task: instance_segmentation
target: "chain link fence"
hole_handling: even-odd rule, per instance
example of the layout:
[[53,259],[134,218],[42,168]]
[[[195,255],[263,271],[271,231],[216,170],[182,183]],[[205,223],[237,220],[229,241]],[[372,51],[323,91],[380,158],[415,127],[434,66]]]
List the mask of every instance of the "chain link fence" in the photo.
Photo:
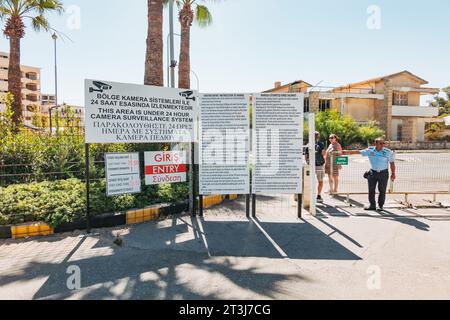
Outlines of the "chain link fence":
[[[33,130],[23,126],[18,133],[9,134],[4,127],[0,133],[0,225],[7,225],[38,221],[42,221],[54,226],[86,220],[86,179],[84,128],[64,119],[59,119],[59,131],[50,134],[50,130]],[[172,204],[187,203],[189,194],[188,182],[145,186],[144,152],[149,151],[171,150],[169,144],[91,144],[89,148],[90,164],[90,215],[111,214],[133,210],[144,209],[156,204]],[[139,152],[142,193],[108,197],[106,194],[105,153],[118,153]]]

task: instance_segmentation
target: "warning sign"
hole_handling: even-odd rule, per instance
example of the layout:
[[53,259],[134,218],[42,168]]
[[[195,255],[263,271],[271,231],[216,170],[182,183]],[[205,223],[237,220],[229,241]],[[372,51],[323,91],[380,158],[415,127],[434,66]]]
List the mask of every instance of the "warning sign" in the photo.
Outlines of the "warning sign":
[[201,117],[200,136],[200,165],[199,190],[201,195],[249,194],[250,189],[250,167],[249,156],[250,140],[249,136],[250,118],[249,94],[218,94],[200,94],[200,113]]
[[106,175],[106,183],[107,196],[114,196],[126,194],[141,193],[141,186],[139,162],[139,153],[105,153]]
[[304,116],[303,112],[304,100],[304,95],[297,93],[284,93],[282,94],[255,94],[253,98],[253,127],[254,131],[253,146],[253,179],[252,190],[254,194],[298,194],[302,192],[302,170],[303,148],[303,126]]
[[119,83],[109,81],[85,80],[85,105],[86,109],[85,122],[86,132],[85,139],[86,143],[145,143],[168,142],[195,142],[197,103],[197,92],[189,90]]
[[186,159],[187,159],[185,151],[168,151],[166,152],[160,151],[154,152],[145,152],[145,181],[146,185],[151,185],[169,183],[177,183],[186,181],[187,163]]

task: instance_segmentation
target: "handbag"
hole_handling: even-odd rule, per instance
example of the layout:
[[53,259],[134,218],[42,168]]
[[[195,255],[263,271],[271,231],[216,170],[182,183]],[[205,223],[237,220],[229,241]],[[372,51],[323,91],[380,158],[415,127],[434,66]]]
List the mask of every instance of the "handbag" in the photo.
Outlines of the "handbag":
[[371,171],[369,170],[370,171],[366,171],[363,176],[365,179],[368,179],[370,175]]

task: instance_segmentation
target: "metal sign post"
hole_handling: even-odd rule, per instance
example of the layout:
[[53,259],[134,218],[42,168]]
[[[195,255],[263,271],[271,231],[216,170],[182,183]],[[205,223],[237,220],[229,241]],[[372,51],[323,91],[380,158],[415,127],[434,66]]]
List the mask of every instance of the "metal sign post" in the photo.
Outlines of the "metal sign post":
[[192,216],[196,216],[197,209],[196,206],[196,187],[195,180],[196,176],[195,159],[195,142],[194,142],[190,144],[191,154],[191,163],[189,173],[190,180],[189,185],[190,211]]
[[89,150],[89,144],[85,142],[85,170],[86,190],[86,227],[88,235],[91,231],[90,214],[90,171]]
[[310,176],[309,174],[310,182],[310,214],[314,216],[316,215],[317,188],[316,185],[316,176],[315,172],[316,170],[316,166],[315,161],[316,163],[315,136],[315,115],[312,111],[309,114],[309,125],[308,123],[309,129],[309,160]]

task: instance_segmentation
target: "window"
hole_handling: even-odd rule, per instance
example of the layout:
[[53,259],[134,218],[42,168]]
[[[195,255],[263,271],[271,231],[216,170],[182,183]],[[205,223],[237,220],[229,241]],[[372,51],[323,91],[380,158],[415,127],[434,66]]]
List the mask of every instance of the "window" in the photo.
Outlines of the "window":
[[319,111],[327,111],[325,110],[331,109],[331,100],[319,100]]
[[398,124],[397,129],[397,141],[403,141],[402,132],[403,134],[403,126],[402,124]]
[[393,103],[394,105],[407,106],[408,104],[408,94],[406,93],[402,93],[394,92]]
[[304,98],[304,112],[307,113],[309,112],[309,98]]

